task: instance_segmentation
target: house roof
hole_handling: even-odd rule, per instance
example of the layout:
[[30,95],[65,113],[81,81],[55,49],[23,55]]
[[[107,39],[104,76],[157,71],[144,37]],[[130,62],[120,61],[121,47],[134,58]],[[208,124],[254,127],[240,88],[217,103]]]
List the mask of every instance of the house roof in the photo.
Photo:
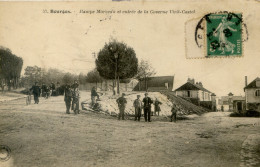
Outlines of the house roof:
[[[156,77],[151,77],[147,78],[147,83],[148,89],[151,88],[155,89],[156,87],[159,88],[165,88],[165,83],[168,83],[169,88],[172,88],[173,86],[174,80],[174,76],[158,76]],[[146,82],[142,81],[140,82],[141,86],[140,84],[140,90],[143,91],[145,90],[145,83]],[[134,89],[134,91],[138,91],[139,89],[139,85],[137,84]]]
[[243,89],[254,88],[260,88],[260,86],[257,86],[256,83],[258,80],[260,83],[260,78],[258,77],[254,80]]
[[[231,97],[233,101],[237,100],[238,101],[244,101],[245,99],[245,97],[241,96],[233,96]],[[231,96],[222,96],[220,100],[223,102],[225,101],[228,102],[230,97]]]
[[186,83],[180,87],[175,90],[175,91],[188,90],[200,90],[211,93],[211,92],[203,87],[196,84],[190,83],[192,82],[188,82]]

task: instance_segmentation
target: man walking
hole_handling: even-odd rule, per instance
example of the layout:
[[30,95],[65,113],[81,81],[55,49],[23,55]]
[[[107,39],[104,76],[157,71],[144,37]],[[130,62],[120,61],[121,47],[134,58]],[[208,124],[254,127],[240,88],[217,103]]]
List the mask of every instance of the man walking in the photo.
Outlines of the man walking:
[[172,113],[171,118],[171,123],[173,120],[173,118],[175,123],[177,119],[177,109],[178,111],[177,106],[174,102],[171,110]]
[[120,120],[121,116],[123,121],[124,119],[125,109],[127,102],[126,98],[125,97],[125,93],[122,93],[122,96],[117,99],[116,102],[118,103],[119,111],[118,120]]
[[135,100],[133,104],[135,108],[135,120],[136,122],[138,118],[138,121],[140,121],[142,106],[142,101],[140,99],[140,95],[137,95],[137,99]]
[[91,91],[91,103],[92,109],[96,103],[96,96],[99,100],[99,95],[97,94],[96,89],[94,86]]
[[72,99],[72,92],[71,88],[69,84],[68,83],[65,87],[65,92],[64,99],[66,107],[66,114],[70,114],[71,103]]
[[40,103],[39,102],[39,98],[41,91],[40,87],[38,86],[38,82],[35,82],[35,86],[34,84],[30,90],[30,92],[31,90],[34,96],[35,105],[36,104]]
[[143,100],[144,106],[144,112],[145,122],[151,122],[151,117],[150,119],[151,115],[151,105],[153,102],[151,98],[147,96],[149,95],[148,94],[146,91],[145,96]]
[[79,104],[80,94],[78,86],[80,86],[76,83],[74,83],[72,95],[73,100],[72,98],[72,109],[74,112],[74,114],[79,114]]

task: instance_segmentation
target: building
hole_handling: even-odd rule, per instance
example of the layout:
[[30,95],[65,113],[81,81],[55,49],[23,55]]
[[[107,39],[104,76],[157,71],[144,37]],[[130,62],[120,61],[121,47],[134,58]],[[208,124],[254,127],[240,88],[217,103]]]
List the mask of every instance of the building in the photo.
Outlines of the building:
[[[187,82],[175,90],[175,91],[176,96],[179,96],[197,105],[203,106],[207,108],[211,109],[215,111],[216,110],[214,106],[217,106],[212,104],[216,102],[216,101],[215,97],[217,96],[205,88],[203,86],[201,82],[196,82],[195,84],[195,80],[189,78]],[[212,102],[212,96],[214,100]]]
[[[79,86],[80,90],[90,90],[94,87],[95,87],[99,90],[97,91],[112,91],[113,89],[113,84],[114,80],[104,80],[103,82],[93,83],[88,83],[80,84]],[[120,91],[132,91],[136,85],[137,85],[138,81],[134,79],[130,79],[132,80],[128,80],[130,81],[125,83],[120,82]],[[116,86],[115,85],[115,90],[117,90]]]
[[200,82],[195,83],[194,79],[188,79],[187,83],[186,83],[175,90],[176,95],[179,96],[190,99],[198,99],[200,101],[211,101],[211,95],[212,93],[203,87],[202,83]]
[[138,82],[138,83],[133,90],[136,91],[163,91],[167,90],[168,91],[172,91],[173,89],[174,80],[174,76],[158,76],[156,77],[148,77],[146,81],[144,80]]
[[244,111],[246,110],[245,103],[245,97],[241,96],[234,96],[231,92],[227,95],[229,96],[223,96],[219,99],[218,103],[218,107],[217,108],[222,111],[239,112]]
[[246,84],[244,89],[245,93],[246,101],[246,109],[248,110],[252,110],[260,112],[260,78],[258,77],[249,84],[247,86],[247,77],[245,77],[245,82]]

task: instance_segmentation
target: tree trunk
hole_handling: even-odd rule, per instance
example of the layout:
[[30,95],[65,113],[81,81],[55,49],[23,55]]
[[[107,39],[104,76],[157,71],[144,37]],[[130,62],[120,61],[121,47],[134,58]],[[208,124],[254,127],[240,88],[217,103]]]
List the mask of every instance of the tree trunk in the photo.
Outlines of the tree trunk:
[[108,84],[106,79],[105,81],[105,91],[109,90],[108,89]]
[[118,75],[117,82],[117,93],[120,94],[120,88],[119,77]]
[[145,78],[145,87],[146,93],[148,89],[147,86],[147,78]]
[[102,84],[103,82],[101,80],[101,92],[102,90]]
[[139,92],[141,89],[141,81],[140,79],[138,84],[139,88]]
[[12,90],[11,89],[11,84],[9,78],[7,81],[8,91]]
[[115,82],[117,81],[113,80],[113,94],[114,96],[116,92],[115,89]]

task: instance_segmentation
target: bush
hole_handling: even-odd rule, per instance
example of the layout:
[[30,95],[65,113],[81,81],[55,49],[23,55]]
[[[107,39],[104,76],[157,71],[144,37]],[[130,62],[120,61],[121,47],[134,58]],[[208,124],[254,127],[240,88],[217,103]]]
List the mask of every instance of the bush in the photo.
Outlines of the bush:
[[230,114],[230,117],[260,117],[260,112],[258,112],[253,110],[249,110],[244,112],[238,113],[239,112],[234,112]]

